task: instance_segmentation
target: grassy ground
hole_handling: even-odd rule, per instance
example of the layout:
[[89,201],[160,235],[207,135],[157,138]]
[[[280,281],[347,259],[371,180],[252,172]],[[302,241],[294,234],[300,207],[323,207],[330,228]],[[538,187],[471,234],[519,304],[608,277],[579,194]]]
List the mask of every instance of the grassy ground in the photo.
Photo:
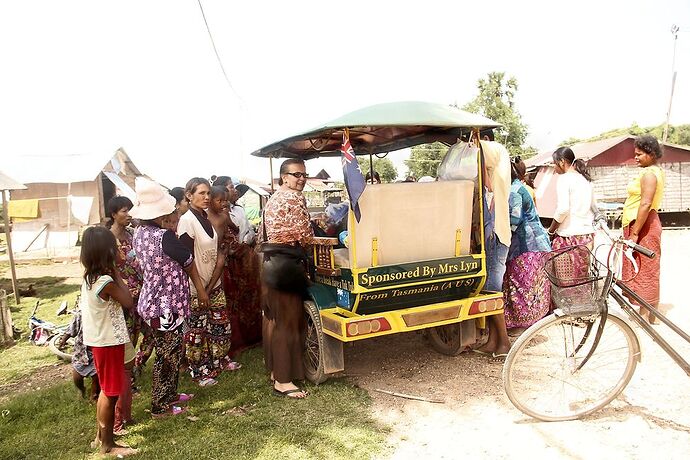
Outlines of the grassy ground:
[[[133,415],[138,422],[121,441],[140,449],[140,454],[131,458],[162,459],[178,458],[183,459],[301,459],[306,458],[329,459],[347,459],[368,458],[385,450],[385,428],[378,426],[369,416],[370,400],[365,392],[343,381],[332,381],[318,387],[309,386],[310,395],[306,400],[294,401],[272,395],[263,369],[260,348],[242,355],[243,369],[238,372],[221,376],[219,385],[203,389],[194,386],[186,375],[181,379],[181,391],[194,392],[198,395],[191,403],[189,412],[182,416],[153,420],[147,411],[150,403],[150,381],[148,373],[143,378],[141,395],[134,398]],[[95,407],[81,400],[71,384],[64,383],[50,388],[19,396],[0,406],[0,459],[15,459],[53,458],[68,459],[82,458],[94,454],[88,446],[94,435]]]
[[[139,422],[122,441],[139,449],[141,453],[131,458],[196,460],[205,459],[361,459],[385,453],[387,428],[379,425],[369,416],[371,403],[367,393],[343,380],[330,381],[318,387],[307,386],[311,394],[306,400],[296,401],[273,396],[264,368],[261,349],[253,349],[239,357],[244,366],[239,372],[224,374],[216,386],[202,389],[194,385],[186,374],[181,376],[179,392],[197,393],[189,412],[182,416],[152,420],[150,414],[150,363],[140,382],[142,392],[133,401],[133,416]],[[80,399],[74,386],[66,380],[69,370],[64,368],[64,374],[48,383],[41,381],[41,389],[3,398],[0,404],[0,459],[74,459],[98,457],[89,446],[95,431],[95,406]],[[0,351],[0,387],[9,384],[8,389],[36,377],[58,361],[46,347],[37,347],[28,342],[25,334],[15,347]],[[62,301],[67,299],[72,307],[79,285],[65,283],[65,278],[45,277],[20,280],[23,288],[32,283],[41,301],[38,317],[58,323],[69,321],[65,317],[57,318],[54,313]],[[14,323],[26,331],[26,323],[37,298],[26,297],[18,307],[10,302]],[[8,288],[9,279],[5,277],[0,282],[0,288]]]
[[[19,305],[15,305],[13,296],[7,297],[14,325],[22,331],[22,337],[15,346],[4,350],[0,350],[0,386],[17,380],[32,373],[38,368],[56,363],[56,357],[50,353],[47,347],[39,347],[32,344],[28,341],[28,320],[36,302],[40,300],[39,308],[36,315],[41,319],[49,321],[55,324],[65,324],[69,322],[69,316],[57,317],[56,312],[62,301],[67,300],[71,309],[79,291],[79,285],[66,283],[66,278],[58,277],[40,277],[36,278],[22,278],[20,284],[21,289],[27,288],[31,284],[36,292],[36,297],[22,297]],[[0,288],[10,292],[12,288],[10,278],[7,276],[0,280]]]

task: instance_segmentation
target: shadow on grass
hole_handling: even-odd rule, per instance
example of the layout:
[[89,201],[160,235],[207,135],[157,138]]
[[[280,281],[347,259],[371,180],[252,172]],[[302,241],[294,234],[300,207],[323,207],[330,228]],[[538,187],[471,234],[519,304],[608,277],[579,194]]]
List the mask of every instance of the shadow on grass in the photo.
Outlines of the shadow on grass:
[[[71,315],[57,316],[56,312],[62,301],[68,301],[71,309],[80,289],[79,285],[65,283],[66,277],[38,277],[36,278],[25,278],[26,286],[32,283],[38,297],[22,297],[20,305],[13,305],[14,297],[8,298],[13,324],[21,333],[20,338],[13,347],[0,349],[0,385],[13,383],[25,378],[44,366],[56,363],[56,358],[47,347],[36,346],[29,342],[29,328],[28,323],[36,301],[40,301],[36,316],[41,319],[59,325],[66,325],[71,319]],[[4,287],[3,283],[9,283],[9,280],[1,280],[0,288]]]
[[[24,291],[31,289],[32,294],[22,294],[22,305],[25,299],[31,298],[50,299],[67,295],[75,291],[75,284],[68,284],[64,282],[69,278],[65,277],[42,276],[44,277],[23,278],[18,281],[18,286],[20,294]],[[3,278],[0,282],[0,288],[9,293],[13,291],[12,287],[11,280]],[[8,297],[12,310],[19,308],[13,303],[13,297]]]
[[[370,417],[371,402],[367,393],[342,380],[328,382],[318,387],[306,385],[311,394],[305,400],[297,401],[273,396],[263,367],[261,349],[254,349],[243,354],[240,359],[244,366],[241,371],[223,374],[215,387],[199,388],[185,375],[181,377],[179,391],[197,394],[185,415],[153,420],[150,416],[150,364],[141,381],[141,394],[134,399],[133,416],[139,423],[130,428],[130,433],[121,440],[139,449],[140,454],[131,458],[162,459],[277,459],[305,458],[324,459],[366,459],[384,452],[386,429]],[[0,450],[2,458],[80,458],[93,451],[87,446],[94,435],[95,410],[93,406],[79,400],[75,389],[67,382],[54,387],[14,398],[0,407]]]

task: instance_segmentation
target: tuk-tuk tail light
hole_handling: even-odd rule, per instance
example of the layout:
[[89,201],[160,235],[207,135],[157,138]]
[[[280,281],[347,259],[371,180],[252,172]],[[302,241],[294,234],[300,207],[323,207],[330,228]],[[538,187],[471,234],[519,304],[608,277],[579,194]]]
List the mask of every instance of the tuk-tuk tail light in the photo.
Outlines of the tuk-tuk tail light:
[[503,309],[504,302],[502,298],[496,298],[490,299],[480,300],[473,302],[470,308],[469,313],[470,315],[474,315]]
[[375,318],[366,320],[351,322],[347,324],[346,331],[348,337],[370,334],[385,331],[391,330],[390,323],[384,317]]

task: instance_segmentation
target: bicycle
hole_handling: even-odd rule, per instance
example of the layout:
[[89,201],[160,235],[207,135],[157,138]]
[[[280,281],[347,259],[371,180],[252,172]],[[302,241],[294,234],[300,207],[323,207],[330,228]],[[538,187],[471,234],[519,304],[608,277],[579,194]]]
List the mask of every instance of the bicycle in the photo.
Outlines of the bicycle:
[[[51,352],[64,361],[71,362],[72,358],[72,347],[75,341],[66,335],[67,325],[59,326],[47,321],[41,319],[36,316],[40,301],[36,301],[34,308],[28,320],[29,334],[29,339],[34,345],[41,346],[47,345]],[[68,302],[63,300],[57,312],[57,316],[73,313],[68,310]]]
[[[540,320],[525,331],[514,344],[505,361],[502,375],[505,392],[514,406],[527,415],[543,421],[561,421],[578,419],[601,409],[617,397],[630,381],[641,356],[639,340],[629,320],[618,312],[609,310],[609,298],[613,299],[634,323],[641,327],[690,377],[690,365],[638,312],[624,296],[633,299],[689,343],[690,336],[629,288],[615,273],[626,248],[651,258],[656,257],[653,252],[622,237],[614,237],[604,224],[598,224],[612,245],[605,263],[600,262],[586,246],[576,246],[555,251],[548,260],[545,270],[552,286],[552,299],[556,308],[552,314]],[[579,268],[573,262],[577,260],[586,262]],[[546,380],[536,380],[534,376],[547,376]]]

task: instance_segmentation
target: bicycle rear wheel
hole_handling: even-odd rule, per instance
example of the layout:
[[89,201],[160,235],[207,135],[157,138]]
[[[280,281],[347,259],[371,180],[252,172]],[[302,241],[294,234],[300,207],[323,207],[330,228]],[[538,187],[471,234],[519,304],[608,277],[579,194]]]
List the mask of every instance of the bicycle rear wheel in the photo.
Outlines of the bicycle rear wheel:
[[560,421],[578,419],[603,407],[616,398],[629,382],[635,370],[640,354],[639,343],[633,330],[623,319],[609,312],[601,338],[592,356],[581,369],[576,369],[592,348],[601,317],[583,318],[551,315],[534,324],[515,342],[504,364],[503,373],[504,388],[509,399],[523,413],[542,421]]

